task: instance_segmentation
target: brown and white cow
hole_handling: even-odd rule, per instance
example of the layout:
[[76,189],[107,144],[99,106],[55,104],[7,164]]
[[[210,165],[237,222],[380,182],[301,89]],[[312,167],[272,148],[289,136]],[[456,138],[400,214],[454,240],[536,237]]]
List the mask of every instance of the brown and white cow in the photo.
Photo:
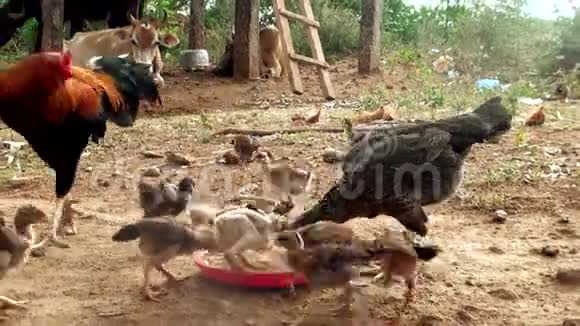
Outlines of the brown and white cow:
[[163,86],[164,81],[161,75],[163,64],[159,46],[160,45],[170,48],[179,44],[178,37],[170,33],[162,33],[158,30],[165,25],[166,17],[161,21],[153,18],[142,20],[135,19],[130,13],[128,16],[131,24],[125,27],[87,32],[79,32],[74,35],[72,39],[64,42],[64,48],[71,50],[73,65],[90,68],[94,58],[104,56],[130,56],[134,61],[151,65],[151,69],[159,86]]
[[[259,33],[261,62],[260,67],[260,74],[262,78],[279,78],[285,75],[286,71],[286,61],[283,57],[283,53],[281,41],[277,27],[273,25],[269,25],[261,28]],[[214,71],[218,75],[231,77],[233,74],[233,32],[232,34],[232,39],[227,41],[222,57],[218,65]]]

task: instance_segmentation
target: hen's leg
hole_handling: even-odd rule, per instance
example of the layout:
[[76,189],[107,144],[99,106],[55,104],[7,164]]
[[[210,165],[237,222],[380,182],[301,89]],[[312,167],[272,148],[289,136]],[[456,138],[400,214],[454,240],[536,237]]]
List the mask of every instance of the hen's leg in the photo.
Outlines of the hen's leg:
[[170,282],[177,282],[177,279],[175,275],[166,269],[163,265],[164,264],[159,264],[161,265],[155,266],[157,270],[163,274]]
[[414,296],[414,291],[416,287],[416,278],[417,277],[413,276],[406,280],[405,281],[408,290],[405,294],[405,306],[407,306],[411,303],[413,302]]
[[14,300],[4,296],[0,296],[0,301],[3,305],[4,307],[8,308],[12,308],[29,309],[25,306],[23,305],[29,302],[25,300],[23,301]]
[[152,290],[151,285],[151,272],[153,268],[153,264],[147,259],[144,263],[144,282],[143,289],[146,299],[148,299],[156,302],[160,302],[160,300],[157,296],[159,295],[159,293]]

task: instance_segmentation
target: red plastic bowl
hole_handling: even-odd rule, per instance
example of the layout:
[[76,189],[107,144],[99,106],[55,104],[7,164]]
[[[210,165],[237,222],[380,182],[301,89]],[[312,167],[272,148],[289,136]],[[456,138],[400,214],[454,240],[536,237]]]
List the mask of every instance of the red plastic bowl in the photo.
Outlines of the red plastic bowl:
[[292,284],[296,286],[305,284],[305,280],[302,274],[294,275],[293,273],[275,272],[253,272],[230,270],[232,269],[219,268],[209,265],[206,259],[207,251],[204,250],[195,252],[193,256],[195,264],[198,266],[203,276],[222,283],[254,288],[288,288]]

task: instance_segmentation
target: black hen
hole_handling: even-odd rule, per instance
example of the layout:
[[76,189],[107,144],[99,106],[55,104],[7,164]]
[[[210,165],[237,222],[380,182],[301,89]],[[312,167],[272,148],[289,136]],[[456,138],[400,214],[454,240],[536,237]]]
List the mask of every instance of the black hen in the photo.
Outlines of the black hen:
[[144,218],[163,216],[167,215],[176,216],[180,214],[187,206],[190,202],[192,197],[194,182],[190,177],[186,177],[181,180],[177,186],[173,184],[161,181],[157,184],[150,184],[142,180],[139,182],[138,187],[140,204],[144,211]]
[[354,217],[375,217],[380,214],[392,215],[407,228],[423,236],[427,233],[426,223],[427,218],[422,206],[440,202],[450,197],[456,190],[461,181],[463,162],[473,144],[481,143],[501,135],[510,129],[512,117],[502,105],[500,97],[495,97],[485,102],[473,112],[432,122],[418,122],[388,129],[355,135],[354,144],[343,161],[343,176],[337,184],[329,190],[317,204],[288,226],[292,229],[323,220],[331,220],[340,224]]

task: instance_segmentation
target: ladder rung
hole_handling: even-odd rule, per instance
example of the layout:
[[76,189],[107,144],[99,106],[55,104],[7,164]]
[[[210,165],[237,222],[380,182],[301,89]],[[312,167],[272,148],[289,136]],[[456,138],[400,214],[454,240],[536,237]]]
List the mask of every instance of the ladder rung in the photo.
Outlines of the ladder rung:
[[287,10],[283,8],[278,8],[280,14],[287,17],[288,18],[292,18],[300,21],[311,26],[318,28],[320,28],[320,23],[317,21],[310,19],[306,17]]
[[303,63],[318,66],[327,69],[331,67],[325,62],[320,61],[309,57],[298,54],[290,54],[289,56],[291,60],[299,61]]

